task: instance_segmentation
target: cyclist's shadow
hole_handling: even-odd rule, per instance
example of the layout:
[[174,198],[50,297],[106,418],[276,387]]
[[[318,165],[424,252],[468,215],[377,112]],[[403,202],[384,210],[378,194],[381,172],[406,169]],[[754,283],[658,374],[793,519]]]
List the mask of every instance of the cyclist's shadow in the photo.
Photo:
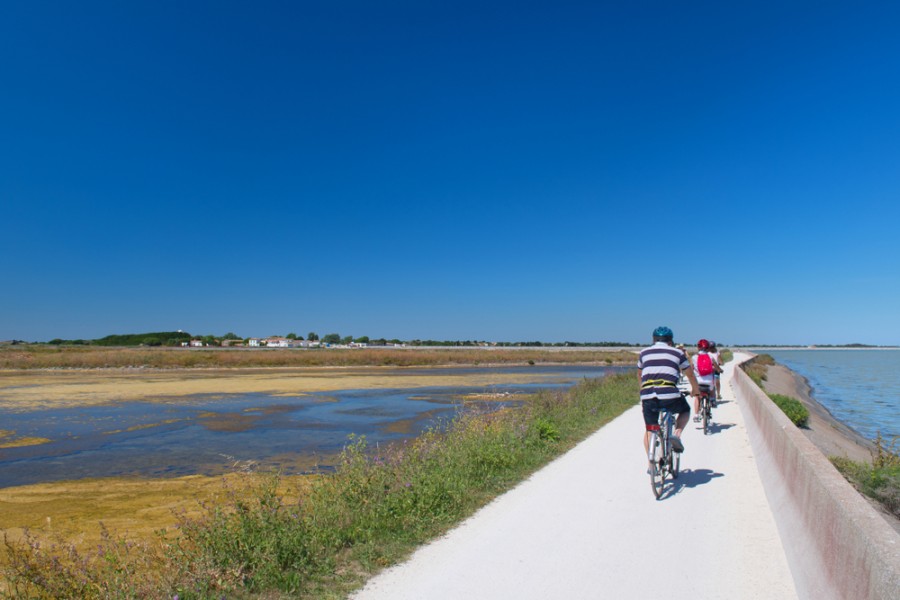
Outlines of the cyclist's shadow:
[[736,426],[736,424],[732,423],[720,423],[712,422],[709,426],[709,431],[711,435],[721,432]]
[[671,481],[673,485],[671,492],[672,495],[679,493],[684,488],[694,488],[708,483],[719,478],[724,477],[724,474],[701,468],[702,469],[690,469],[680,471],[678,478]]

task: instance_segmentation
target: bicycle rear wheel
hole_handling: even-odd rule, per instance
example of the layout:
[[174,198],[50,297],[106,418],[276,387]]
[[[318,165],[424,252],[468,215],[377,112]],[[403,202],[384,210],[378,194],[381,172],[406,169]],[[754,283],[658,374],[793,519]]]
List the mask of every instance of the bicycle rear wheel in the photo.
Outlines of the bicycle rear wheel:
[[708,429],[710,416],[710,410],[709,401],[708,397],[703,399],[701,413],[702,411],[703,432],[705,436],[709,433]]
[[659,499],[662,494],[665,476],[664,469],[664,462],[662,446],[662,441],[659,435],[654,433],[651,437],[650,444],[650,453],[648,457],[651,486],[655,497]]

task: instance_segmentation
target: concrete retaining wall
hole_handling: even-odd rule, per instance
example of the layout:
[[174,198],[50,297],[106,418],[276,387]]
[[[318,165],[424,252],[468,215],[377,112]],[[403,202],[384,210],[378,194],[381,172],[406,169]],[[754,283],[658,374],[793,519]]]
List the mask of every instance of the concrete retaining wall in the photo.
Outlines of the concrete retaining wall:
[[895,600],[900,598],[900,536],[844,478],[829,461],[791,422],[741,368],[734,368],[734,390],[745,421],[764,487],[775,517],[798,593],[802,599],[866,599]]

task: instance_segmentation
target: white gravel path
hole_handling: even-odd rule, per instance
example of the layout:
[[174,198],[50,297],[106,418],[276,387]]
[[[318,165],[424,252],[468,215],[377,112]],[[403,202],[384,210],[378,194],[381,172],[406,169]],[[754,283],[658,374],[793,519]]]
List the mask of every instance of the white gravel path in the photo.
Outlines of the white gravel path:
[[408,561],[377,576],[351,598],[355,600],[642,599],[788,599],[797,597],[776,526],[760,480],[740,410],[729,385],[734,362],[727,363],[722,386],[726,402],[714,411],[712,433],[705,437],[693,422],[685,432],[682,471],[671,493],[657,501],[652,494],[641,440],[643,421],[637,406],[511,491],[502,496],[442,538],[418,550]]

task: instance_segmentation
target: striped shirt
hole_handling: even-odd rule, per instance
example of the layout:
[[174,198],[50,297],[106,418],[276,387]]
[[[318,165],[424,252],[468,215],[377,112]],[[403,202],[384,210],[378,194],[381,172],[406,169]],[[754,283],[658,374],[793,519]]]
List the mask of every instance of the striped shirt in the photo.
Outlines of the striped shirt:
[[663,342],[658,342],[653,345],[642,350],[636,366],[641,369],[641,389],[640,394],[641,400],[656,398],[660,400],[667,400],[681,398],[681,393],[677,386],[681,371],[692,366],[684,352]]

